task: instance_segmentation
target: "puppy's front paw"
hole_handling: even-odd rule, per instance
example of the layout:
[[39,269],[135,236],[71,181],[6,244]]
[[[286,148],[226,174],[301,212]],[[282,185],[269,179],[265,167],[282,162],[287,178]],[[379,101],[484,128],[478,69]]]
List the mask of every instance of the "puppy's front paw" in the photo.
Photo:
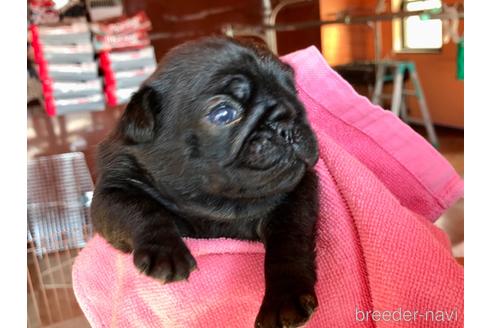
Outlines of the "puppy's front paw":
[[317,299],[314,292],[298,293],[292,293],[287,291],[283,293],[272,295],[266,295],[261,306],[260,310],[255,322],[255,328],[284,328],[299,327],[306,323],[314,312],[318,305]]
[[172,243],[162,244],[143,244],[135,248],[133,256],[134,264],[140,271],[149,276],[165,282],[172,282],[187,279],[192,271],[196,268],[196,262],[188,249],[182,240],[178,240]]

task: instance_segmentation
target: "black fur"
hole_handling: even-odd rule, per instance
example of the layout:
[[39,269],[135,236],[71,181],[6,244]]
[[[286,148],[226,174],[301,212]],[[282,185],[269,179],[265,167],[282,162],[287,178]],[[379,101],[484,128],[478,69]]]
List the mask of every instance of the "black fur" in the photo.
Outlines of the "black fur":
[[[202,238],[224,237],[262,241],[266,247],[265,266],[266,291],[256,322],[256,327],[296,327],[306,322],[317,306],[314,286],[316,281],[315,262],[315,228],[318,209],[317,178],[312,169],[318,158],[316,139],[306,119],[305,111],[296,94],[292,69],[263,48],[226,38],[212,37],[183,44],[170,51],[155,72],[132,98],[115,130],[99,145],[98,176],[91,212],[96,230],[115,247],[125,252],[133,252],[135,266],[149,276],[168,282],[186,279],[196,267],[195,260],[182,240],[182,236]],[[223,101],[240,113],[239,119],[224,125],[214,125],[206,115]]]

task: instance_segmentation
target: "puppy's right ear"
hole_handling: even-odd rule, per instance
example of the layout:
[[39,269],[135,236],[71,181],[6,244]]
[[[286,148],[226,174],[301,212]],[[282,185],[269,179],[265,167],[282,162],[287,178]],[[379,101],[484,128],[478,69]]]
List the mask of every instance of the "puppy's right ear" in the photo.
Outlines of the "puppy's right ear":
[[156,127],[156,115],[160,110],[162,105],[160,101],[159,102],[160,97],[152,87],[144,85],[133,95],[124,112],[119,123],[119,130],[125,139],[127,141],[131,143],[145,143],[153,140]]

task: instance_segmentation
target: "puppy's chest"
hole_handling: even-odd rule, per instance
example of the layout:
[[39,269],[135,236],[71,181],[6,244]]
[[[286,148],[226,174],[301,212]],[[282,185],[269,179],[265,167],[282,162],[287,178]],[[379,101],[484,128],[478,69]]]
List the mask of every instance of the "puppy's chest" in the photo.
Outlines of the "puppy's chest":
[[224,237],[248,240],[260,240],[260,232],[262,224],[273,217],[275,210],[279,204],[280,198],[272,197],[268,199],[251,201],[241,200],[232,201],[226,200],[217,201],[217,199],[198,202],[189,203],[181,208],[186,210],[180,213],[176,219],[176,222],[182,236],[186,236],[200,238],[211,238]]
[[260,219],[270,215],[281,201],[281,197],[270,197],[267,199],[256,199],[252,200],[246,199],[229,199],[206,195],[188,199],[184,199],[176,204],[179,209],[179,214],[185,218],[196,219],[208,219],[211,221],[240,221]]
[[185,237],[202,238],[218,238],[222,237],[246,240],[259,240],[258,230],[263,218],[245,219],[213,220],[205,218],[192,217],[193,218],[178,217],[175,221],[181,236]]
[[284,199],[285,195],[277,195],[262,199],[229,199],[208,195],[202,195],[198,197],[180,199],[176,204],[174,212],[174,219],[178,228],[180,235],[185,237],[204,238],[216,238],[223,237],[247,240],[259,240],[260,238],[262,223],[272,218],[276,209]]

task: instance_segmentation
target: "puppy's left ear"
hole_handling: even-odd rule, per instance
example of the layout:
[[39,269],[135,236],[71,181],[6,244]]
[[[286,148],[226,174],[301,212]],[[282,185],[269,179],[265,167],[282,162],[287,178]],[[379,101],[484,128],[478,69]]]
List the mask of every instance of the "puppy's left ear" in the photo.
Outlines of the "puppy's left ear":
[[159,102],[160,97],[154,89],[150,86],[144,85],[132,96],[121,118],[119,125],[119,129],[126,141],[133,143],[145,143],[153,140],[156,127],[156,114],[159,112],[162,105],[160,101]]

